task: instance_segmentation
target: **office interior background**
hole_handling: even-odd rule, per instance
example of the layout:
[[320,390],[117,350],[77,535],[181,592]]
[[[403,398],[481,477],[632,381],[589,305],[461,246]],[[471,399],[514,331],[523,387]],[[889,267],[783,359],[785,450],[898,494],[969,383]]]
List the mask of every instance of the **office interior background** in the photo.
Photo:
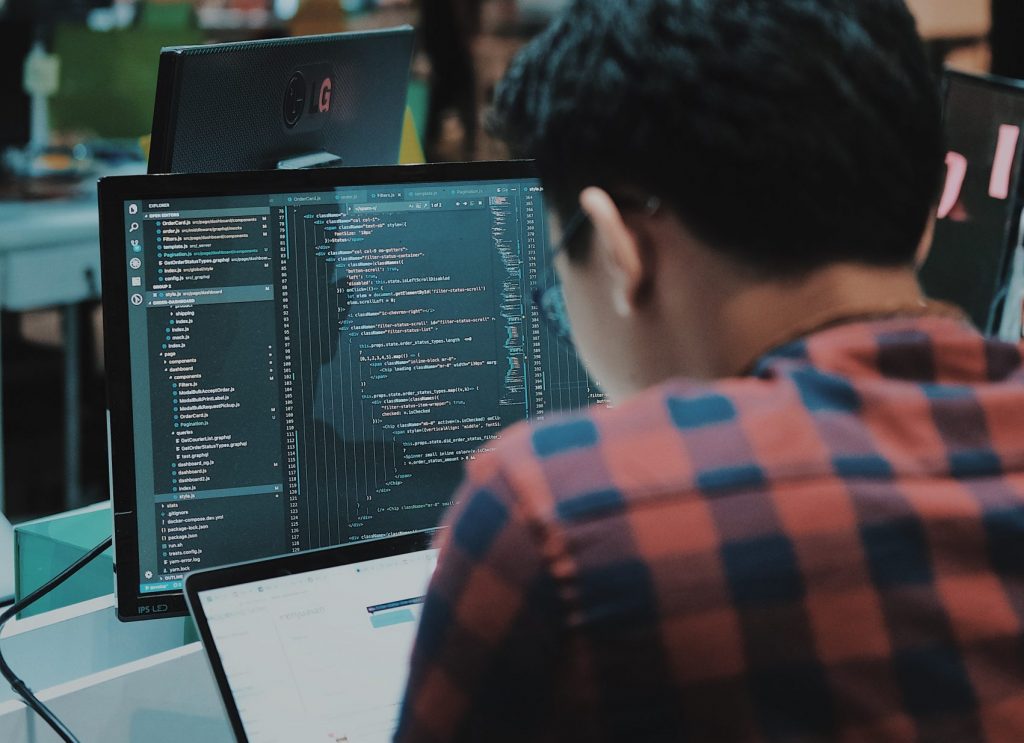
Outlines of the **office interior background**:
[[[59,225],[63,203],[107,172],[144,172],[160,48],[164,46],[372,29],[409,23],[418,31],[408,103],[427,161],[502,159],[508,155],[482,125],[493,89],[515,52],[569,0],[147,0],[0,0],[0,255],[33,240],[46,241],[47,220],[25,225],[23,205],[46,209]],[[104,500],[108,497],[103,359],[98,278],[84,291],[60,286],[64,274],[46,261],[33,268],[38,299],[24,286],[13,286],[0,271],[2,318],[3,511],[15,523]],[[1024,49],[1017,41],[1024,32],[1024,5],[1013,0],[910,0],[936,65],[1024,78]],[[30,99],[26,91],[25,63],[37,41],[60,66],[49,103],[46,151],[27,157],[25,147],[31,135]]]
[[[48,243],[48,236],[27,234],[48,228],[35,221],[29,225],[18,203],[31,203],[35,210],[50,209],[58,221],[65,204],[106,173],[144,172],[160,47],[364,30],[411,24],[418,29],[408,103],[427,161],[502,159],[507,155],[479,124],[494,85],[517,49],[565,3],[559,0],[197,0],[193,2],[102,0],[0,0],[0,95],[2,99],[0,195],[0,251],[33,239]],[[77,288],[50,285],[15,311],[3,300],[2,350],[5,514],[15,523],[107,499],[108,487],[102,337],[97,278],[96,297],[82,297]],[[31,101],[25,90],[25,63],[37,40],[60,65],[56,89],[49,98],[48,150],[27,163],[23,155],[30,137]],[[38,276],[41,284],[60,279]]]
[[[110,497],[107,406],[96,206],[97,178],[147,172],[161,48],[411,26],[416,32],[402,143],[402,162],[449,162],[508,159],[509,152],[485,127],[493,91],[516,53],[572,0],[0,0],[0,517],[0,612],[14,590],[10,523],[20,527],[18,553],[33,557],[16,560],[20,600],[110,532],[110,510],[103,511],[96,534],[80,534],[74,554],[59,551],[61,535],[53,535],[48,551],[34,547],[32,527],[63,513],[106,503]],[[192,624],[175,624],[169,629],[128,630],[114,624],[109,563],[96,562],[94,574],[81,573],[86,593],[69,592],[17,617],[23,623],[10,644],[20,667],[47,673],[48,686],[87,674],[85,658],[102,670],[196,640]],[[985,137],[1006,128],[1003,115],[1024,122],[1024,3],[1020,0],[909,0],[939,81],[945,68],[1021,81],[997,87],[1016,103],[1011,112],[961,105],[966,141],[973,141],[975,120]],[[976,211],[977,219],[958,219],[959,199],[950,204],[947,240],[971,242],[978,232],[958,232],[959,227],[982,230],[999,251],[1024,233],[1009,235],[1022,206],[1020,126],[1014,126],[1016,194],[1010,199],[1010,166],[1005,167],[1004,192]],[[67,629],[48,629],[64,620],[33,620],[99,595],[102,607],[84,607]],[[980,308],[968,308],[977,325],[992,333],[991,297],[983,296]],[[1001,296],[1024,301],[1024,246],[1015,287]],[[181,655],[174,672],[191,681],[197,677],[188,655]],[[957,261],[949,261],[956,284],[970,284]],[[4,695],[0,694],[0,730],[5,729]],[[162,687],[155,682],[144,689],[156,696]],[[1021,338],[1019,313],[1011,334]],[[963,149],[970,158],[990,156]],[[85,694],[72,703],[89,706]],[[79,724],[87,714],[70,715]],[[55,656],[41,659],[45,647]]]

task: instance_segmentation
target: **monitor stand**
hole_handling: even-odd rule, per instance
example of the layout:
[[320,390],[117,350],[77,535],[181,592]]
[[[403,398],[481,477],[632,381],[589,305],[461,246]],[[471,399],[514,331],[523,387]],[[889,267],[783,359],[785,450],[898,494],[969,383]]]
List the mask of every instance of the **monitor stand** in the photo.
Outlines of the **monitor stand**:
[[343,159],[338,155],[324,151],[305,154],[285,159],[278,161],[276,168],[284,170],[317,168],[326,167],[341,167],[343,164]]

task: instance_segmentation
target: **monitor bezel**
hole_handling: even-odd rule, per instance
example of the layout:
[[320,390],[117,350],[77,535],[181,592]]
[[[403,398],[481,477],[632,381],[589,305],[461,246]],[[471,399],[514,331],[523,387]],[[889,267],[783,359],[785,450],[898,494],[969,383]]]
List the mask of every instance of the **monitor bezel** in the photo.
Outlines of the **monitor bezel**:
[[248,171],[242,174],[228,173],[115,176],[99,180],[101,266],[110,452],[111,495],[114,526],[116,613],[121,622],[187,615],[187,609],[181,589],[140,595],[133,413],[128,320],[128,272],[126,259],[124,202],[129,200],[186,198],[210,196],[305,192],[369,185],[426,183],[452,181],[488,181],[539,178],[532,160],[478,162],[320,169],[301,171]]
[[197,571],[186,576],[184,593],[188,608],[195,623],[220,693],[221,698],[237,740],[243,743],[248,740],[239,711],[199,595],[206,591],[359,563],[432,549],[434,536],[438,529],[399,536],[369,540],[274,558],[270,558]]
[[972,84],[978,84],[1001,89],[1024,93],[1024,81],[981,72],[970,72],[946,66],[943,71],[942,81],[943,85],[943,105],[945,105],[946,88],[952,80],[958,80]]

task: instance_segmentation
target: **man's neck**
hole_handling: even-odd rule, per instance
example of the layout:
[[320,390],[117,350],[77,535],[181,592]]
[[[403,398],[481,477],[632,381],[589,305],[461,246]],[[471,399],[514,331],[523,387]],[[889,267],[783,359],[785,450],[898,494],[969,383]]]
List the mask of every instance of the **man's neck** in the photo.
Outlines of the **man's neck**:
[[750,281],[728,293],[715,316],[719,343],[708,349],[709,368],[715,378],[744,374],[758,358],[774,348],[807,335],[823,327],[855,319],[920,312],[928,306],[911,268],[890,268],[838,263],[798,279],[763,282]]
[[774,348],[807,335],[823,327],[853,319],[924,312],[927,306],[912,268],[887,268],[850,264],[835,264],[794,280],[761,280],[705,255],[696,257],[690,268],[673,266],[666,272],[674,275],[661,283],[664,288],[634,350],[642,357],[637,362],[645,371],[637,389],[675,377],[717,379],[746,374],[757,359]]

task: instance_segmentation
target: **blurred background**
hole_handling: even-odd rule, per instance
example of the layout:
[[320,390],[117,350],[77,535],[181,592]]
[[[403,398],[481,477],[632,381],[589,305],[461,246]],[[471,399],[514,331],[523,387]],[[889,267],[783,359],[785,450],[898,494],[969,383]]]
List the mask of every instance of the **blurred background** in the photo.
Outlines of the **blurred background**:
[[[18,221],[20,204],[54,203],[53,219],[60,221],[59,202],[79,183],[116,167],[143,169],[152,116],[159,49],[164,46],[372,29],[408,23],[417,28],[417,47],[408,102],[427,161],[501,159],[507,152],[482,128],[487,104],[509,61],[569,0],[192,0],[0,0],[0,185],[0,257],[26,234]],[[6,260],[0,260],[0,323],[5,512],[15,522],[108,498],[101,320],[96,300],[54,293],[22,298]],[[910,0],[937,70],[945,63],[966,70],[1024,77],[1024,4],[1018,0]],[[30,98],[25,89],[44,91],[49,99],[48,151],[27,163],[21,154],[32,133]],[[52,265],[43,260],[20,270],[38,273],[43,287]]]

